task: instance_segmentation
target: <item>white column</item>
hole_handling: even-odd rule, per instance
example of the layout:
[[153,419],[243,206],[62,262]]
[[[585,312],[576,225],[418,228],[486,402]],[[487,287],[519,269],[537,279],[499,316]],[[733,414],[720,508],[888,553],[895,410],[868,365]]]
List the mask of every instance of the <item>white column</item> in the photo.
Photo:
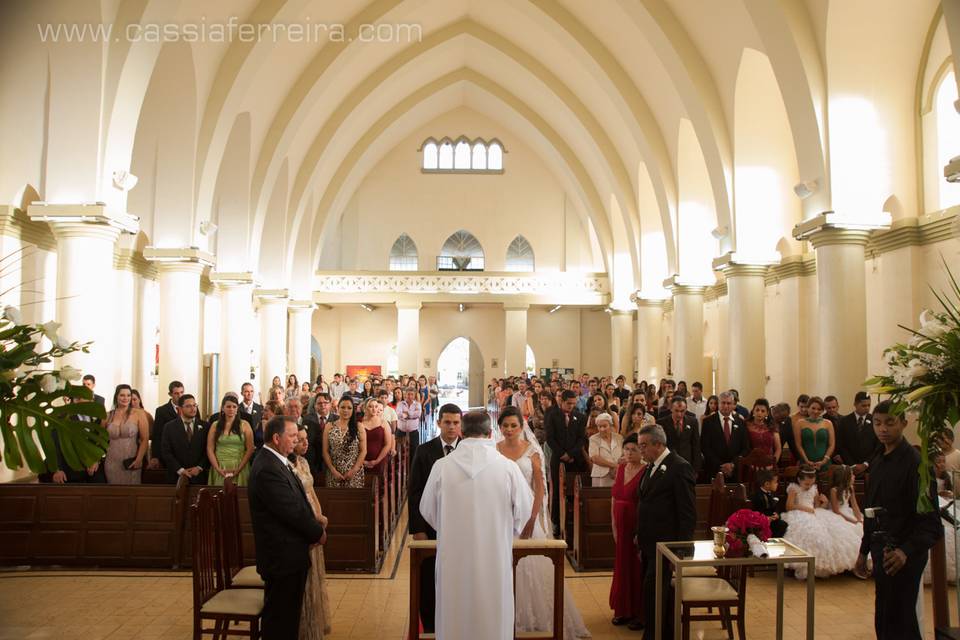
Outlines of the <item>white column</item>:
[[665,359],[662,346],[663,300],[655,299],[646,299],[635,297],[637,308],[637,371],[639,380],[655,381],[662,377],[665,370]]
[[634,347],[634,337],[633,312],[629,310],[615,309],[611,313],[611,342],[612,354],[611,365],[612,369],[610,373],[615,377],[621,374],[625,376],[628,382],[632,382],[633,378],[635,352]]
[[865,248],[870,231],[832,228],[826,226],[811,234],[809,238],[816,251],[819,319],[818,360],[818,387],[812,391],[822,396],[829,394],[837,395],[842,403],[848,402],[862,386],[867,377],[866,303],[865,282]]
[[505,344],[504,371],[507,376],[519,375],[525,370],[526,362],[527,332],[527,318],[528,304],[504,304],[505,326]]
[[138,227],[135,220],[128,216],[119,216],[108,213],[103,205],[29,205],[28,214],[32,220],[49,222],[57,241],[56,321],[62,324],[60,334],[70,341],[93,342],[88,354],[78,352],[65,357],[64,362],[96,376],[101,393],[106,396],[114,385],[122,381],[116,378],[115,354],[117,347],[115,315],[120,310],[110,308],[108,302],[114,283],[114,255],[117,238],[122,231],[135,233]]
[[765,397],[766,380],[765,359],[765,320],[764,291],[767,266],[727,262],[722,269],[726,277],[728,296],[728,335],[725,341],[726,353],[724,360],[726,386],[737,389],[744,404],[752,403],[756,398]]
[[263,398],[267,399],[273,376],[279,376],[284,386],[287,373],[287,290],[255,290],[254,294],[260,307],[259,313],[261,337],[260,391]]
[[420,346],[420,316],[421,302],[397,302],[397,337],[399,374],[417,374],[420,370],[419,350]]
[[294,373],[300,382],[310,381],[310,367],[312,324],[314,306],[312,302],[308,301],[291,301],[288,307],[288,360],[290,372]]
[[253,322],[253,278],[251,273],[213,273],[210,278],[218,285],[221,293],[222,343],[222,351],[220,355],[220,392],[233,391],[239,393],[243,383],[250,381],[251,367],[251,348],[260,340],[259,329]]
[[703,308],[705,287],[701,286],[674,283],[670,287],[673,297],[674,308],[673,313],[673,378],[678,381],[685,380],[690,384],[694,381],[701,381],[705,378],[703,347]]
[[161,262],[157,264],[159,285],[160,311],[159,325],[160,341],[159,345],[160,357],[159,378],[158,383],[164,393],[170,381],[177,380],[183,383],[185,392],[201,396],[201,371],[202,365],[201,346],[200,277],[205,265],[193,262]]

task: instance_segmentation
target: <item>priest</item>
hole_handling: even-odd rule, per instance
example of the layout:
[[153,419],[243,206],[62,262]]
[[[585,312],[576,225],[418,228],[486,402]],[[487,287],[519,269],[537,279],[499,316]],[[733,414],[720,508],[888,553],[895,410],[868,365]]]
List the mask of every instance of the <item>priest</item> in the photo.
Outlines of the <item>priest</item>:
[[491,438],[492,429],[489,415],[484,411],[473,411],[462,417],[462,440],[454,451],[434,464],[423,492],[420,504],[421,516],[437,533],[436,592],[436,639],[441,640],[459,640],[465,638],[482,638],[486,640],[512,640],[514,636],[514,609],[512,548],[514,537],[520,534],[532,510],[533,495],[518,466],[497,451]]

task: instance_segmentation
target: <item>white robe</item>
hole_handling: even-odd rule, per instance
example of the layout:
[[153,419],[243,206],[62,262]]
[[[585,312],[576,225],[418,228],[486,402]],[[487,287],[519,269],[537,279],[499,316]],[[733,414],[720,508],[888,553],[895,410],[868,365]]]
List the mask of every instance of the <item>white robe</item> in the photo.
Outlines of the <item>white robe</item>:
[[437,640],[513,640],[515,607],[513,591],[512,556],[513,541],[528,520],[532,511],[533,495],[518,466],[497,451],[492,440],[476,438],[463,439],[454,451],[434,464],[421,499],[420,510],[425,521],[437,531],[437,561],[435,573],[437,599],[435,626]]

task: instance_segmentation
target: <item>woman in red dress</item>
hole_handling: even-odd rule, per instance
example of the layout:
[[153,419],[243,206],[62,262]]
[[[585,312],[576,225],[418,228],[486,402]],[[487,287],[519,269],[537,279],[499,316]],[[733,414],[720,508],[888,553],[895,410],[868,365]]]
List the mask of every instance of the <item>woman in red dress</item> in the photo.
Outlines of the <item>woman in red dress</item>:
[[638,446],[638,434],[632,433],[624,439],[622,448],[624,462],[619,465],[611,491],[612,501],[612,524],[615,543],[615,559],[609,604],[615,613],[611,623],[618,626],[630,623],[631,628],[640,628],[644,623],[642,589],[644,576],[641,561],[633,539],[636,523],[638,486],[642,473],[643,465]]
[[368,473],[382,474],[386,461],[393,449],[394,445],[393,436],[389,427],[383,420],[383,407],[376,398],[369,398],[363,405],[363,420],[360,427],[365,430],[367,445],[365,460],[363,464]]

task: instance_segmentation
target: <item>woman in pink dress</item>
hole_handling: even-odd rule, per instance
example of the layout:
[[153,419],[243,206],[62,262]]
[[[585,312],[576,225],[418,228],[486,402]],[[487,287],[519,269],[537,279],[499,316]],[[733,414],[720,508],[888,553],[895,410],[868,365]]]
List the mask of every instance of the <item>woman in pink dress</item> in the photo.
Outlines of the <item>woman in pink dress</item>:
[[633,433],[624,438],[622,449],[624,462],[619,465],[611,492],[612,526],[615,545],[615,558],[609,603],[615,614],[611,623],[618,626],[628,623],[637,628],[644,623],[642,586],[644,575],[640,558],[633,540],[636,523],[638,488],[642,475],[643,465],[638,446],[638,435]]

